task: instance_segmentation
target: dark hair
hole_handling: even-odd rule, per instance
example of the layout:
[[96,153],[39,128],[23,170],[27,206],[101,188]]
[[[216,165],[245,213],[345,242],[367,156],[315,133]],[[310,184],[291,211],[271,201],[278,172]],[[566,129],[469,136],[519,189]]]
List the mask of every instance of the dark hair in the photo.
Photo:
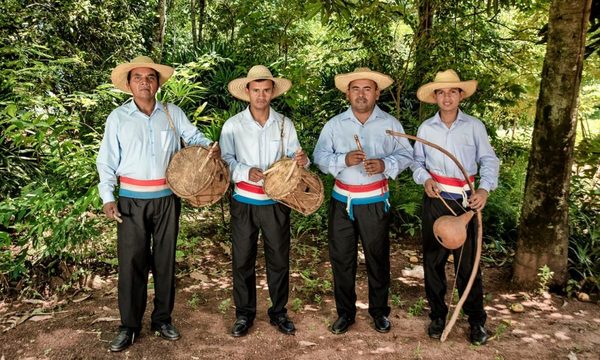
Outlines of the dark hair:
[[273,86],[273,90],[275,87],[275,82],[273,80],[269,79],[258,79],[250,81],[246,84],[246,89],[249,89],[249,86],[250,82],[254,81],[257,82],[271,81]]
[[[152,69],[155,73],[157,78],[157,82],[161,83],[160,82],[160,75],[158,71],[154,69]],[[131,75],[131,71],[134,69],[130,70],[127,74],[127,83],[131,82],[130,81]]]

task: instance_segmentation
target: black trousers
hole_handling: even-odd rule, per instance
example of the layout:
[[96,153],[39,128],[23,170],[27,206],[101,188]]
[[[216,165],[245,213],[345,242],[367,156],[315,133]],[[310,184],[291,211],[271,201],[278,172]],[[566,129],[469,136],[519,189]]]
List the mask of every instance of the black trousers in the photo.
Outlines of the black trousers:
[[154,309],[151,316],[151,324],[172,323],[171,314],[174,306],[175,286],[175,254],[181,208],[180,200],[173,195],[156,199],[137,199],[120,197],[118,201],[118,209],[122,216],[123,223],[118,224],[118,257],[119,267],[118,290],[118,300],[122,328],[129,328],[136,331],[140,331],[143,315],[146,307],[148,275],[151,269],[153,275],[155,296],[154,297]]
[[256,275],[255,268],[257,253],[257,244],[259,231],[262,231],[266,264],[267,281],[272,305],[268,310],[269,317],[273,319],[277,316],[287,312],[286,305],[288,301],[289,289],[289,261],[290,239],[290,208],[278,203],[271,205],[250,205],[231,198],[232,251],[233,283],[233,293],[236,310],[236,317],[244,316],[251,320],[255,319],[257,306],[256,293]]
[[[438,318],[446,318],[449,309],[444,300],[447,288],[445,269],[447,260],[451,252],[453,253],[455,273],[457,273],[457,289],[461,297],[473,268],[476,251],[477,229],[477,221],[475,215],[468,225],[467,234],[461,261],[459,265],[461,249],[449,250],[440,245],[433,235],[433,225],[436,219],[444,215],[452,215],[450,211],[446,208],[440,199],[430,198],[425,194],[423,202],[422,227],[425,285],[426,295],[431,309],[430,316],[432,320]],[[473,325],[478,324],[485,324],[486,314],[483,308],[483,291],[481,275],[481,271],[479,270],[471,290],[463,307],[464,312],[469,316],[469,323]],[[460,204],[452,200],[446,200],[447,204],[459,215],[465,213]]]
[[354,220],[350,219],[346,210],[346,204],[332,198],[330,206],[328,230],[330,260],[332,265],[334,281],[334,293],[338,315],[354,319],[356,312],[356,302],[355,281],[357,269],[357,256],[358,238],[360,237],[365,256],[367,269],[369,294],[369,315],[374,316],[388,316],[390,312],[388,301],[390,282],[390,265],[389,216],[382,202],[364,205],[354,205],[353,210]]

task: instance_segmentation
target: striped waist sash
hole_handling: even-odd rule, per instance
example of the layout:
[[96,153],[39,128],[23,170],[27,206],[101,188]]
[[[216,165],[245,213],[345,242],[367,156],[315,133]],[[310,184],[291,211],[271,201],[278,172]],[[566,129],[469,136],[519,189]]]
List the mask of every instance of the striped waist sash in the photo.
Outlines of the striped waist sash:
[[131,198],[144,199],[151,199],[169,196],[173,193],[166,183],[166,179],[142,180],[130,178],[121,175],[119,178],[120,185],[119,196]]
[[[432,173],[430,173],[433,179],[433,180],[437,182],[441,192],[440,196],[446,199],[458,200],[460,199],[462,200],[462,204],[465,208],[468,203],[468,198],[471,194],[470,188],[467,182],[463,179],[448,177],[443,176]],[[474,184],[475,177],[470,175],[469,181]]]
[[237,182],[234,187],[234,192],[232,196],[236,200],[240,202],[252,205],[271,205],[277,202],[268,197],[264,192],[263,187],[245,182]]
[[379,202],[384,202],[386,211],[390,208],[389,199],[388,180],[386,179],[372,183],[363,185],[352,185],[346,184],[336,179],[331,196],[338,201],[346,203],[346,209],[351,220],[354,220],[353,213],[353,205],[358,205],[371,204]]

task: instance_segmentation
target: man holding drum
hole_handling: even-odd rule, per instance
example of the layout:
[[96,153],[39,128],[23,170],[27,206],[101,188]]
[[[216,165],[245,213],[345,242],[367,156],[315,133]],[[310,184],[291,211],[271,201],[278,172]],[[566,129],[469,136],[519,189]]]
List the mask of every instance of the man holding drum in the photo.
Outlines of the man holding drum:
[[[171,67],[154,63],[149,57],[140,56],[127,63],[118,65],[112,72],[111,79],[115,87],[132,95],[132,100],[112,111],[107,120],[105,131],[96,162],[100,178],[99,193],[103,201],[103,210],[107,217],[117,221],[118,261],[119,265],[118,300],[121,322],[119,334],[110,344],[110,350],[115,352],[123,350],[132,344],[141,331],[141,324],[147,301],[148,271],[152,270],[155,291],[154,308],[151,317],[151,328],[157,335],[168,340],[179,340],[180,334],[172,324],[171,314],[174,306],[175,284],[175,254],[181,204],[166,184],[165,173],[170,159],[180,147],[179,137],[183,138],[187,143],[207,146],[211,143],[196,127],[191,124],[182,110],[174,105],[157,102],[155,96],[159,88],[170,78],[175,70]],[[216,145],[209,156],[220,157],[220,149]],[[119,182],[119,198],[116,204],[113,192]]]
[[357,268],[357,245],[360,236],[365,254],[369,288],[369,313],[373,318],[375,330],[384,333],[390,330],[388,298],[390,282],[389,203],[388,178],[393,178],[412,164],[412,148],[406,139],[396,140],[386,134],[386,130],[404,131],[400,122],[376,105],[380,92],[392,84],[393,80],[387,75],[365,68],[359,68],[352,72],[335,76],[335,86],[346,94],[351,106],[344,112],[332,118],[325,124],[314,151],[314,161],[323,172],[331,174],[336,178],[331,201],[328,227],[329,251],[334,279],[334,292],[338,317],[330,329],[335,334],[345,333],[355,320],[356,306],[355,280]]
[[283,78],[275,78],[265,66],[257,65],[250,69],[247,76],[231,81],[228,86],[230,93],[235,97],[250,104],[246,109],[227,120],[222,129],[220,140],[224,160],[229,164],[232,180],[235,185],[231,203],[233,294],[236,310],[236,319],[230,334],[235,337],[245,336],[253,324],[256,314],[256,276],[255,269],[258,234],[262,232],[264,243],[268,285],[272,306],[268,309],[269,321],[283,333],[290,335],[295,333],[294,323],[288,318],[286,307],[289,289],[290,208],[269,198],[263,191],[264,171],[276,161],[285,156],[294,158],[299,166],[307,166],[309,162],[307,157],[301,149],[294,126],[291,120],[276,112],[270,105],[271,100],[285,93],[291,86],[291,82]]

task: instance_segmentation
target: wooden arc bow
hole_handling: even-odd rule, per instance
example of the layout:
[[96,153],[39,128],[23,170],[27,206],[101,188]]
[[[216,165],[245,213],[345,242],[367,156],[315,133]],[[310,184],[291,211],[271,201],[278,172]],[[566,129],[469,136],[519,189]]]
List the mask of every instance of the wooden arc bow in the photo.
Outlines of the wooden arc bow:
[[[476,253],[472,270],[470,277],[461,297],[456,306],[449,321],[445,327],[439,341],[444,342],[451,331],[470,292],[473,284],[478,272],[482,249],[482,237],[483,227],[481,210],[476,210],[478,225],[476,247]],[[455,156],[445,149],[438,145],[418,137],[390,130],[387,130],[386,133],[392,136],[402,137],[422,143],[438,150],[447,156],[457,165],[469,186],[472,194],[475,194],[474,184],[469,180],[469,176],[463,166]]]

